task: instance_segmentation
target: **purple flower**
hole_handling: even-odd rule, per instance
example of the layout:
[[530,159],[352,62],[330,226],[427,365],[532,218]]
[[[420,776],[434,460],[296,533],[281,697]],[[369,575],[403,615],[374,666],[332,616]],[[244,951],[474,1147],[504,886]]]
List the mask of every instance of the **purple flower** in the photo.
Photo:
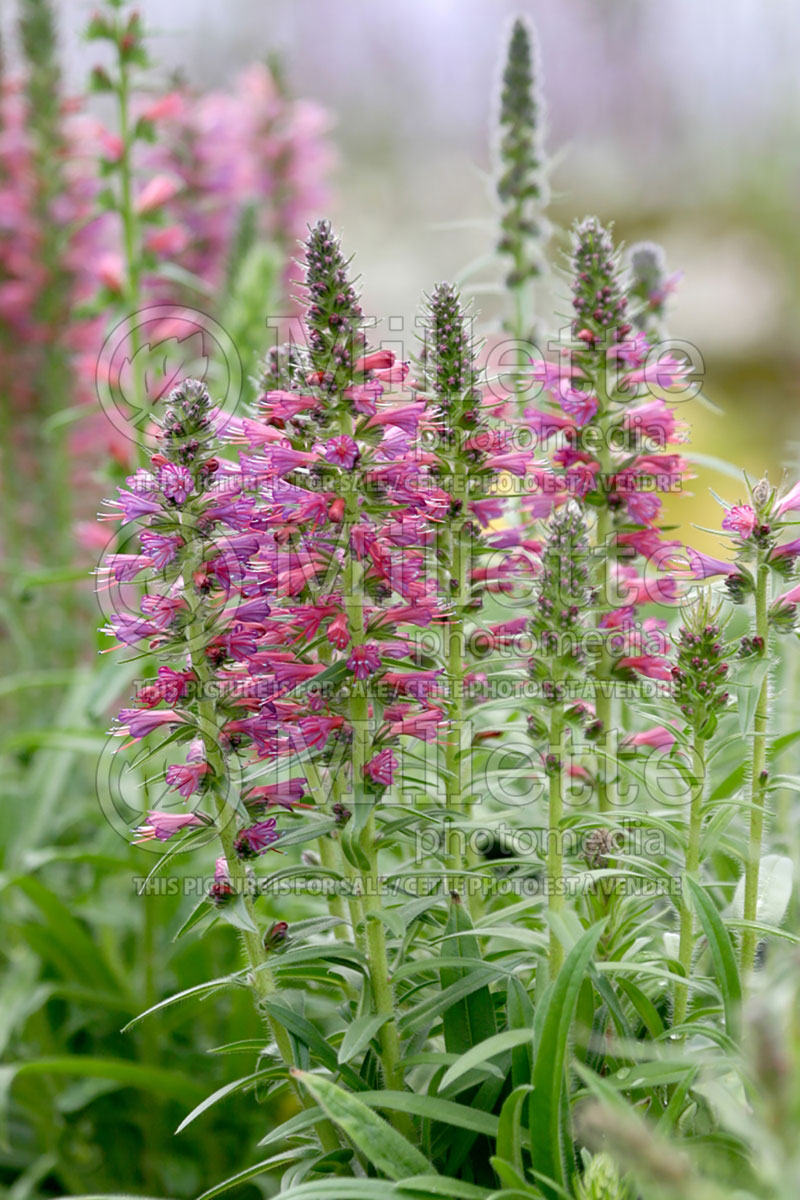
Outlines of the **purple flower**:
[[192,796],[200,785],[201,779],[211,770],[206,762],[188,763],[182,764],[174,764],[168,768],[165,778],[168,785],[176,789],[185,800]]
[[362,645],[353,647],[347,664],[352,672],[355,680],[364,680],[381,668],[381,661],[378,646],[372,642]]
[[158,476],[159,487],[165,498],[177,505],[182,505],[195,490],[193,477],[186,467],[168,461],[160,470]]
[[158,811],[149,811],[147,815],[147,824],[135,828],[135,844],[155,839],[162,841],[169,840],[174,834],[182,829],[204,824],[201,818],[192,813],[169,813]]
[[276,818],[269,818],[264,821],[255,824],[239,831],[234,842],[234,848],[237,855],[240,859],[253,859],[266,851],[278,840],[280,835],[276,828]]
[[704,554],[687,546],[687,552],[689,559],[692,574],[697,579],[705,579],[717,575],[730,575],[735,574],[737,569],[734,564],[728,563]]
[[723,518],[721,526],[723,530],[736,532],[745,540],[751,536],[756,524],[756,514],[751,505],[733,505]]
[[156,710],[124,709],[118,713],[118,720],[123,730],[127,731],[134,740],[139,740],[147,736],[156,729],[164,725],[185,723],[186,717],[180,712],[173,709]]
[[364,773],[374,782],[383,787],[390,787],[394,780],[394,774],[399,764],[396,757],[391,749],[386,748],[374,756],[364,767]]
[[330,439],[325,443],[324,456],[328,462],[348,470],[353,468],[359,457],[359,449],[353,438],[345,435],[341,435]]
[[142,530],[139,537],[142,548],[151,559],[155,568],[162,570],[173,561],[179,548],[182,544],[182,539],[177,535],[167,535],[148,530]]

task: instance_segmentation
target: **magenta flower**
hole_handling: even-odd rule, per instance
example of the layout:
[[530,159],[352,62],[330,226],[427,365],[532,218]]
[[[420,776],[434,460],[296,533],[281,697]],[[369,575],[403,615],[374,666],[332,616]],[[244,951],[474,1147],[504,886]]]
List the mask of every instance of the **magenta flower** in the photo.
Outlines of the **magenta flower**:
[[358,460],[359,456],[358,446],[354,439],[344,434],[330,439],[325,444],[324,456],[328,462],[348,470],[352,469]]
[[738,573],[735,565],[704,554],[688,546],[687,551],[692,575],[697,579],[705,579],[717,575],[732,575]]
[[176,764],[169,767],[165,776],[166,781],[169,786],[175,788],[184,799],[189,799],[199,787],[202,779],[210,772],[210,768],[206,762],[188,763]]
[[380,669],[381,661],[378,645],[371,643],[367,643],[362,645],[353,647],[347,665],[356,680],[364,680]]
[[775,510],[777,516],[781,516],[790,511],[794,511],[800,508],[800,482],[797,482],[790,490],[779,502]]
[[234,848],[238,857],[242,859],[251,859],[257,857],[266,851],[279,839],[280,835],[276,828],[277,820],[273,817],[240,830],[236,836],[234,843]]
[[720,525],[723,530],[737,532],[742,539],[748,539],[752,534],[756,524],[756,514],[751,505],[734,505],[727,512]]
[[626,735],[622,741],[622,745],[643,746],[657,749],[670,748],[675,744],[676,736],[675,731],[663,725],[659,725],[637,733]]
[[194,490],[194,481],[190,472],[184,467],[170,462],[165,464],[159,471],[158,478],[158,485],[165,498],[176,505],[182,505]]
[[155,810],[147,812],[147,823],[135,829],[135,844],[155,839],[162,841],[168,840],[177,832],[185,828],[200,826],[205,823],[200,817],[193,813],[170,813]]
[[647,654],[622,657],[618,662],[618,667],[630,669],[650,679],[666,681],[671,680],[671,670],[665,659],[656,656]]
[[791,541],[775,547],[771,553],[770,558],[771,560],[794,557],[800,555],[800,537]]
[[776,597],[774,603],[775,608],[800,603],[800,583],[792,588]]
[[173,724],[182,724],[186,722],[185,715],[177,710],[173,709],[154,710],[122,709],[117,716],[122,731],[126,732],[135,740],[140,740],[162,726]]
[[390,787],[394,780],[394,775],[399,765],[398,761],[390,747],[378,752],[364,767],[365,774],[374,782],[383,787]]

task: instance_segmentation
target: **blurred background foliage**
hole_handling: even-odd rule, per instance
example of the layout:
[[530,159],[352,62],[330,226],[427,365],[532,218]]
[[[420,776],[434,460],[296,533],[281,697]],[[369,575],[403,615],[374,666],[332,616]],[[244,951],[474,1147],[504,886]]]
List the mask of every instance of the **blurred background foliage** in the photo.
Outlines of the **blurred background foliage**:
[[[151,48],[159,63],[201,89],[223,86],[256,56],[276,60],[289,93],[318,101],[334,114],[338,161],[331,217],[344,231],[364,278],[364,311],[389,318],[411,352],[418,295],[438,278],[457,278],[473,289],[485,329],[500,327],[490,150],[497,58],[506,16],[524,10],[539,28],[547,107],[555,248],[575,216],[594,211],[628,243],[646,236],[663,242],[671,269],[684,272],[671,319],[671,332],[700,348],[715,412],[692,404],[693,448],[774,477],[799,456],[797,321],[800,309],[800,9],[789,0],[760,5],[744,0],[607,0],[407,0],[379,5],[363,0],[257,0],[146,0],[140,7],[156,35]],[[167,995],[239,967],[238,947],[224,926],[197,940],[172,940],[192,905],[178,896],[137,897],[133,883],[153,866],[153,855],[128,844],[98,811],[95,776],[110,715],[128,696],[136,668],[93,659],[100,617],[87,590],[80,600],[56,577],[39,587],[34,574],[5,587],[3,648],[13,671],[0,685],[0,763],[4,974],[0,1002],[0,1181],[11,1199],[116,1190],[188,1197],[243,1166],[242,1156],[286,1113],[266,1112],[238,1093],[174,1139],[172,1132],[193,1101],[244,1073],[236,1053],[208,1055],[216,1047],[261,1036],[248,992],[234,989],[169,1009],[124,1035],[119,1030],[135,1013]],[[61,0],[57,14],[65,90],[80,91],[96,54],[81,38],[89,10],[82,0]],[[690,523],[718,524],[709,485],[735,500],[736,485],[718,472],[700,466],[691,502],[677,497],[669,515],[704,549]],[[6,3],[1,18],[6,57],[12,67],[20,54],[16,8]],[[303,901],[266,900],[276,919],[308,917]],[[540,297],[540,312],[566,307],[558,278]],[[38,638],[29,643],[15,613],[35,609]],[[252,305],[244,301],[230,319],[252,336]],[[261,1179],[241,1189],[252,1195],[270,1186]],[[788,1146],[786,1179],[797,1181]]]

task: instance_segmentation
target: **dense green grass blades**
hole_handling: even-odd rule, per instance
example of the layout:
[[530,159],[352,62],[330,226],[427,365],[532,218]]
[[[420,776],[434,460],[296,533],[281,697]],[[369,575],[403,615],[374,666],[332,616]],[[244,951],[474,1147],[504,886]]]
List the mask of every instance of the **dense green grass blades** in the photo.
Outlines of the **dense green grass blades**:
[[[466,995],[443,1011],[442,1017],[446,1050],[450,1052],[461,1053],[494,1034],[496,1029],[493,1001],[489,987],[484,986]],[[465,936],[451,937],[447,944],[447,957],[462,957],[474,960],[481,958],[477,937],[472,934],[473,926],[469,914],[460,898],[451,899],[445,935],[459,934]],[[441,970],[442,991],[463,981],[476,967],[456,968],[446,967]]]
[[[586,931],[571,950],[558,976],[548,990],[545,1011],[537,1040],[533,1077],[534,1091],[528,1103],[535,1169],[562,1187],[566,1185],[569,1175],[566,1159],[566,1131],[563,1127],[562,1100],[570,1029],[581,985],[604,927],[603,922]],[[556,1194],[548,1185],[542,1185],[547,1195]]]
[[694,906],[709,944],[723,1001],[726,1029],[729,1035],[735,1039],[739,1036],[741,1020],[742,990],[736,957],[732,941],[718,910],[702,886],[689,876],[684,876],[684,883],[689,889]]
[[[370,1163],[378,1170],[395,1180],[401,1180],[409,1176],[429,1173],[436,1174],[431,1164],[420,1151],[362,1101],[325,1078],[295,1069],[292,1072],[322,1108],[331,1121],[342,1130]],[[339,1198],[343,1194],[340,1185]]]

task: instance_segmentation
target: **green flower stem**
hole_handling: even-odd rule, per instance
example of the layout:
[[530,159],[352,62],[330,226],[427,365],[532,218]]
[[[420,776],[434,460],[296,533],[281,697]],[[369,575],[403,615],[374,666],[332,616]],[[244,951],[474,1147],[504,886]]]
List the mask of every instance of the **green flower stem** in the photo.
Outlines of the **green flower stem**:
[[[364,769],[369,749],[369,700],[364,682],[354,681],[349,703],[352,732],[351,760],[354,813],[365,805],[372,805],[360,840],[370,868],[362,873],[363,893],[362,903],[365,921],[368,962],[376,1013],[387,1018],[380,1031],[381,1060],[387,1089],[400,1089],[403,1085],[403,1072],[400,1060],[400,1041],[395,1018],[394,994],[390,980],[384,924],[381,915],[382,907],[378,866],[377,833],[373,804],[364,789]],[[346,510],[343,531],[344,563],[344,602],[350,636],[353,646],[364,645],[364,617],[362,583],[362,566],[351,551],[350,534],[359,519],[359,490],[354,485],[357,476],[350,476],[346,492]],[[353,424],[351,414],[344,412],[342,419],[342,434],[353,437]]]
[[[454,606],[453,613],[446,626],[447,645],[446,649],[449,698],[448,711],[449,727],[445,750],[445,792],[448,817],[445,851],[450,872],[449,887],[451,891],[460,891],[463,884],[464,863],[461,847],[463,832],[458,826],[459,819],[464,816],[465,800],[464,768],[466,760],[465,748],[464,687],[465,636],[464,629],[464,598],[469,592],[469,580],[464,576],[469,570],[468,555],[465,551],[463,528],[449,525],[449,582],[453,584],[456,590],[452,600]],[[453,493],[454,499],[462,501],[462,512],[464,508],[464,491],[461,469],[457,468]]]
[[[549,780],[548,839],[546,870],[548,893],[548,909],[551,914],[559,914],[564,908],[564,870],[561,825],[563,814],[563,787],[564,713],[559,701],[552,709],[550,724],[549,752],[557,761],[557,766],[552,769]],[[551,927],[549,943],[549,961],[550,979],[556,979],[564,960],[564,949],[555,932]]]
[[[745,876],[744,921],[756,922],[761,852],[764,826],[766,794],[766,763],[768,716],[768,671],[762,680],[755,711],[752,749],[750,826]],[[769,663],[769,568],[763,550],[759,554],[755,598],[755,634],[762,639],[764,659]],[[750,972],[754,964],[757,936],[753,929],[744,928],[741,944],[741,966],[744,973]]]
[[[702,811],[706,768],[705,761],[705,740],[694,731],[692,743],[692,772],[687,847],[685,861],[685,874],[694,876],[699,869],[702,826]],[[684,888],[681,896],[679,946],[678,958],[683,970],[683,978],[676,983],[674,996],[673,1025],[680,1026],[686,1019],[689,992],[688,979],[690,974],[694,940],[693,913],[689,902],[687,889]]]
[[[617,719],[612,688],[611,672],[613,667],[613,661],[604,643],[594,670],[595,686],[595,716],[602,724],[601,737],[607,747],[609,734],[616,728]],[[600,610],[598,614],[598,622],[608,608],[607,599],[611,585],[609,557],[606,547],[610,532],[610,515],[605,505],[598,513],[596,532],[597,551],[602,557]],[[600,762],[597,775],[598,812],[606,813],[615,806],[615,780],[608,777],[610,772],[615,773],[609,755]]]
[[[197,679],[199,698],[197,708],[200,725],[199,732],[204,744],[206,759],[213,772],[213,798],[217,814],[217,831],[226,861],[232,888],[236,897],[241,897],[247,916],[254,929],[243,931],[242,939],[250,969],[249,979],[258,1009],[273,1037],[284,1064],[288,1067],[295,1065],[290,1036],[286,1030],[269,1016],[263,1004],[278,991],[257,923],[253,896],[245,865],[235,852],[237,804],[230,794],[231,782],[224,755],[215,734],[219,727],[213,695],[213,673],[204,652],[204,623],[202,617],[202,598],[196,597],[193,606],[192,620],[187,624],[187,636],[192,668]],[[332,1125],[326,1121],[318,1121],[315,1126],[324,1150],[339,1149],[340,1143]],[[202,563],[199,556],[195,562],[185,564],[184,573],[189,580]],[[296,1093],[305,1107],[312,1107],[311,1101],[295,1086]],[[187,594],[187,602],[192,606],[192,596]]]
[[[120,217],[122,222],[126,280],[125,299],[129,311],[123,316],[132,317],[139,312],[142,303],[140,266],[142,254],[139,218],[135,206],[132,152],[134,139],[131,127],[130,98],[131,85],[129,65],[122,59],[119,66],[119,80],[117,85],[118,115],[122,149],[119,165],[120,197]],[[138,424],[146,403],[144,366],[142,362],[141,343],[137,321],[132,321],[130,331],[130,349],[133,389],[132,402],[133,414],[139,436],[136,442],[140,467],[148,465],[147,449],[143,441],[144,423]]]

